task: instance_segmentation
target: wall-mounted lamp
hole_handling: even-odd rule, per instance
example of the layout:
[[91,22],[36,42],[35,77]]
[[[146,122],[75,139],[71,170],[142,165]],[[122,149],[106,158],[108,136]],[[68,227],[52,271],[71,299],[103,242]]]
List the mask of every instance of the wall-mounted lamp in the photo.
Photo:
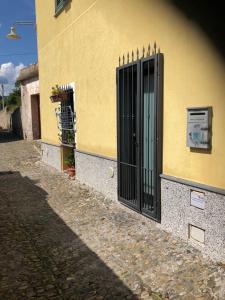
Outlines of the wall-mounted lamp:
[[11,33],[7,34],[7,38],[14,40],[22,39],[21,38],[21,36],[17,35],[16,30],[16,26],[19,25],[33,25],[34,27],[36,26],[36,22],[34,21],[18,21],[14,23],[10,30],[10,32]]

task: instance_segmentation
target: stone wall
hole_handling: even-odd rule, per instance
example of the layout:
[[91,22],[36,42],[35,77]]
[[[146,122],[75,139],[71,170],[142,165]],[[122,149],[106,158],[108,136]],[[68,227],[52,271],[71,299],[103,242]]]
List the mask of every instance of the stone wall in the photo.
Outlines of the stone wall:
[[[175,235],[187,241],[204,253],[208,255],[213,259],[225,262],[225,195],[201,189],[195,187],[164,179],[161,180],[161,202],[162,212],[160,228],[170,232]],[[191,193],[193,191],[202,193],[204,208],[202,209],[191,204]],[[192,227],[196,230],[191,234],[190,229]]]
[[76,151],[75,154],[75,158],[76,178],[82,183],[84,183],[89,186],[100,192],[107,197],[114,200],[117,200],[117,163],[116,161],[101,157],[87,154]]
[[8,112],[5,108],[5,110],[0,111],[0,129],[4,129],[8,130],[11,129],[11,112]]
[[42,142],[41,147],[42,157],[42,161],[47,164],[51,166],[60,171],[62,170],[61,161],[61,147],[57,145],[54,145]]

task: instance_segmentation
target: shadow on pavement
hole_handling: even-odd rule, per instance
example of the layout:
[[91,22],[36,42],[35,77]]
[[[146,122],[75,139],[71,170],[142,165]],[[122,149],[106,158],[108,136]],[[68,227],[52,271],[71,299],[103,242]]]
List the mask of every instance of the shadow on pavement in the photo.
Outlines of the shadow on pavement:
[[137,297],[130,291],[110,268],[90,249],[85,244],[65,223],[53,210],[48,204],[47,199],[48,194],[44,190],[37,186],[28,177],[22,177],[19,172],[0,173],[0,276],[0,299],[77,299],[137,299]]
[[0,143],[6,143],[15,141],[20,140],[21,140],[23,139],[12,132],[12,131],[0,129]]

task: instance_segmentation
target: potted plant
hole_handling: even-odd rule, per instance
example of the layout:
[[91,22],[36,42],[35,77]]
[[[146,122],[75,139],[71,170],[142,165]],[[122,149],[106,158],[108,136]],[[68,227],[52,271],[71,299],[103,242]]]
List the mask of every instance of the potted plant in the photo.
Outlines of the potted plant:
[[50,98],[53,103],[55,102],[64,101],[62,100],[67,100],[68,94],[68,93],[61,88],[56,84],[53,88],[52,86],[52,96],[51,94]]
[[62,132],[58,133],[58,137],[61,143],[62,141],[62,133],[60,133]]
[[74,177],[75,175],[75,162],[74,153],[72,149],[68,155],[65,160],[65,165],[66,163],[67,167],[66,171],[70,177]]
[[72,144],[70,145],[74,144],[74,131],[69,130],[68,132],[67,130],[66,137],[66,143],[68,144]]

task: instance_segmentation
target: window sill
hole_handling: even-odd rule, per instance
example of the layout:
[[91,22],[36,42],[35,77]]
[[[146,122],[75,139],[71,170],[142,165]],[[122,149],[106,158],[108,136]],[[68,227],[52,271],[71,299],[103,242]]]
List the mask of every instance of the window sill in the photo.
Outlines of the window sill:
[[59,145],[66,147],[75,148],[75,144],[70,144],[62,143]]

